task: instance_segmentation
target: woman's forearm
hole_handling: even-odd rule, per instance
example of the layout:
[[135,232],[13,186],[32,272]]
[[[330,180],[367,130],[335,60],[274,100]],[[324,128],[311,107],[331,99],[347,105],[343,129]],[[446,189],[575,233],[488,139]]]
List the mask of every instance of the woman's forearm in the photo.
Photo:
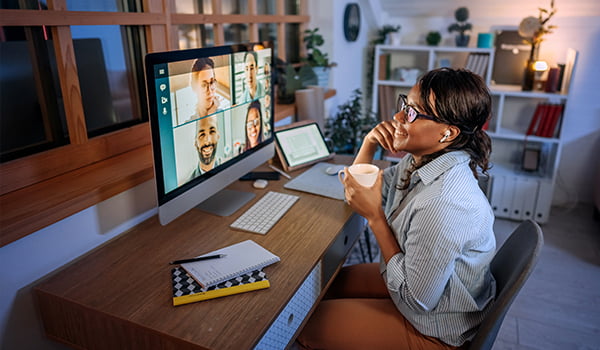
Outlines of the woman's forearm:
[[377,151],[378,145],[377,143],[371,143],[367,141],[366,137],[354,160],[353,164],[364,163],[371,163],[374,157],[375,152]]
[[368,221],[372,231],[374,234],[380,248],[382,256],[386,264],[387,264],[392,257],[398,253],[402,251],[394,235],[385,218],[376,218]]

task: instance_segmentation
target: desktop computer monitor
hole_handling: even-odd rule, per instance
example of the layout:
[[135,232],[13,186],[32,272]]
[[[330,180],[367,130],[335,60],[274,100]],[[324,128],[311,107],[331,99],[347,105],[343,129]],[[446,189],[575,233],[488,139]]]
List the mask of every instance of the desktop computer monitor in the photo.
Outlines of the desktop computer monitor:
[[196,206],[203,210],[224,216],[230,215],[255,196],[250,192],[229,191],[225,187],[274,156],[274,105],[272,84],[273,42],[263,42],[165,52],[151,53],[145,56],[145,68],[148,96],[159,219],[161,224],[165,225]]

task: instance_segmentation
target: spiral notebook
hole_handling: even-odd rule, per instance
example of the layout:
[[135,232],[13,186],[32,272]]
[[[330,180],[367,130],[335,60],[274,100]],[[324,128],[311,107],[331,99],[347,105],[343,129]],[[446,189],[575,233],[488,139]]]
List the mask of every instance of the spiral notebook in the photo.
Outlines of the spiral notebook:
[[198,261],[194,262],[181,264],[188,274],[198,282],[203,288],[207,288],[249,272],[262,269],[264,267],[280,261],[280,258],[255,242],[251,240],[246,240],[227,247],[210,252],[204,255],[226,254],[223,258]]

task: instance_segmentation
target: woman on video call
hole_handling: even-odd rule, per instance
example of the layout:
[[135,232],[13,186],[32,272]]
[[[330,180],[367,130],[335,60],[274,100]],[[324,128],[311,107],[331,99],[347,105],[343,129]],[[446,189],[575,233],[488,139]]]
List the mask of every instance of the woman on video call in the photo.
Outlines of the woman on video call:
[[245,150],[252,148],[259,144],[262,140],[262,132],[263,134],[262,125],[262,118],[261,105],[258,100],[253,100],[249,105],[246,116],[245,122],[246,131],[245,146]]
[[393,152],[404,151],[408,153],[398,164],[381,171],[373,188],[361,187],[347,171],[344,179],[345,193],[348,204],[367,220],[381,250],[381,264],[361,264],[344,267],[337,277],[298,338],[299,346],[309,349],[455,349],[471,340],[495,297],[495,281],[489,269],[495,250],[492,210],[477,181],[477,168],[486,172],[491,148],[490,139],[482,129],[491,112],[491,97],[483,79],[469,71],[441,68],[426,73],[409,92],[408,96],[400,95],[393,120],[381,122],[366,135],[354,163],[371,163],[378,146]]

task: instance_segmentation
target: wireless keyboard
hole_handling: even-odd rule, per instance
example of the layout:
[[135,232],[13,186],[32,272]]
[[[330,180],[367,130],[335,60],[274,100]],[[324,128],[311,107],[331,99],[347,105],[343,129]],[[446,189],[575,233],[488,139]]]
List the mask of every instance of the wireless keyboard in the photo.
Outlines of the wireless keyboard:
[[269,191],[229,226],[232,228],[262,234],[266,234],[275,224],[292,206],[299,198],[298,196],[279,192]]

